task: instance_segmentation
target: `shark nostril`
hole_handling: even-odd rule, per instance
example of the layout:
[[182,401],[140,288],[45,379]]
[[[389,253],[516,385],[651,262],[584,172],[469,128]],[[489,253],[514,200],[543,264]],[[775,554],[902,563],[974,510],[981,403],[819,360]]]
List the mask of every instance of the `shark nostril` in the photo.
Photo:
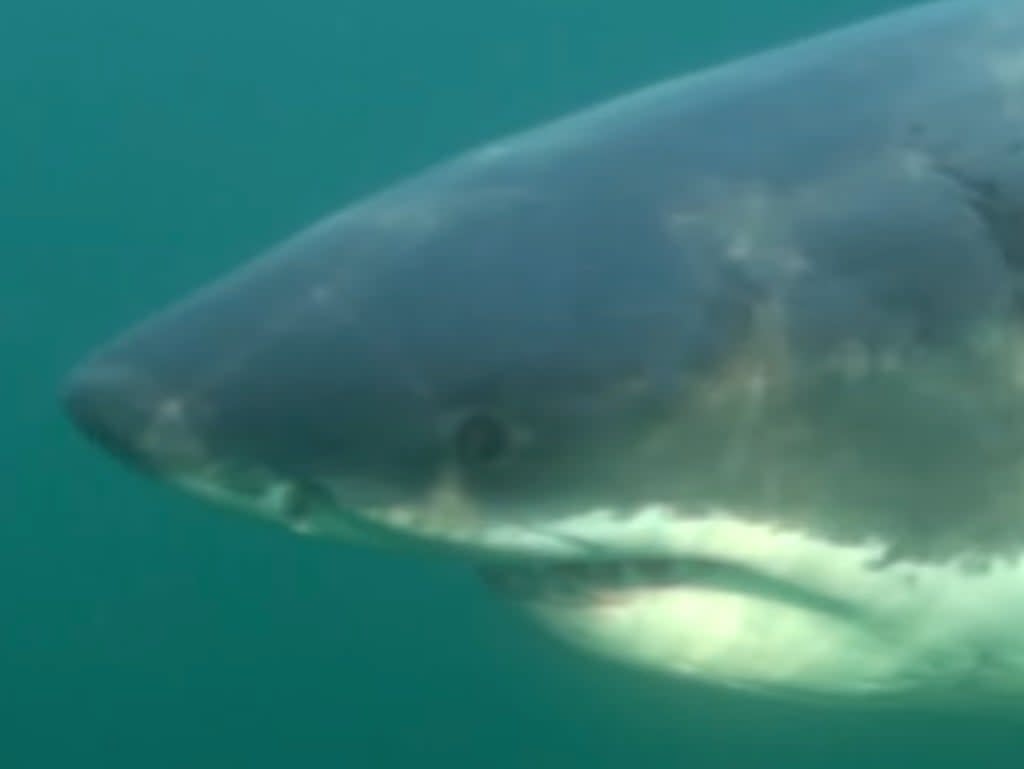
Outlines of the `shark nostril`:
[[508,428],[498,417],[482,412],[475,412],[466,416],[456,428],[454,436],[455,452],[458,459],[465,465],[472,466],[495,464],[505,457],[512,444]]

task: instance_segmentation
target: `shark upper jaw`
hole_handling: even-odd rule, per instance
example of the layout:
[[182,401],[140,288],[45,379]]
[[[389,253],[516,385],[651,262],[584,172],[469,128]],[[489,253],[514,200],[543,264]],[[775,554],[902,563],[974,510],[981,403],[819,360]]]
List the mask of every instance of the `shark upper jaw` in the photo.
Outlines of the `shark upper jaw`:
[[332,483],[289,481],[268,472],[249,472],[247,487],[222,482],[226,474],[210,470],[168,478],[172,485],[210,502],[252,514],[302,535],[453,556],[476,565],[486,580],[499,593],[525,603],[548,600],[585,601],[600,594],[637,588],[655,589],[681,585],[755,594],[766,600],[799,604],[810,610],[855,619],[858,608],[826,592],[808,588],[762,569],[748,567],[728,553],[674,543],[663,536],[683,519],[672,507],[655,505],[625,515],[620,511],[597,510],[544,521],[533,517],[525,520],[487,521],[455,494],[440,488],[422,505],[353,506],[340,503]]

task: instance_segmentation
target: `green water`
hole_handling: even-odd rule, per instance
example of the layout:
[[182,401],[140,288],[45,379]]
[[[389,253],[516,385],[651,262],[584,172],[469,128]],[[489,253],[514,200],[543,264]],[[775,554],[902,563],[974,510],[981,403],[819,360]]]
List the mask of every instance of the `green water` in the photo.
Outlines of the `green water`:
[[885,0],[706,0],[505,0],[497,3],[462,0],[296,0],[289,3],[8,0],[0,7],[0,345],[3,354],[0,513],[0,769],[375,767],[687,767],[1016,767],[1024,765],[1024,723],[1010,712],[979,714],[854,713],[764,704],[658,681],[573,655],[507,616],[459,567],[308,542],[217,512],[127,473],[75,436],[56,410],[54,396],[61,375],[88,346],[338,205],[478,140],[528,125],[652,80],[878,11]]

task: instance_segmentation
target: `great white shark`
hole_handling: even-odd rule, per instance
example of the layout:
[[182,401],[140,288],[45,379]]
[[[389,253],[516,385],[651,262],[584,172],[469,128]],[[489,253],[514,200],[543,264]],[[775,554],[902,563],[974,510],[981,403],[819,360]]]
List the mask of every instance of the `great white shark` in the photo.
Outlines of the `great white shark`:
[[851,699],[1024,698],[1024,2],[950,0],[923,5],[647,88],[546,125],[480,146],[340,210],[103,346],[73,370],[64,389],[65,408],[87,435],[135,467],[196,495],[244,510],[305,534],[449,555],[469,563],[498,594],[579,647],[662,673],[753,691]]

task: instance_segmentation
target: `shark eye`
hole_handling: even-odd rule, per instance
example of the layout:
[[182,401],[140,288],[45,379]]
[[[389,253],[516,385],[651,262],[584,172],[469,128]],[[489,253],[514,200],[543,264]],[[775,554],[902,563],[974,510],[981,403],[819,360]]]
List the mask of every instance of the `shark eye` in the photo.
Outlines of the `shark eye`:
[[465,416],[456,427],[453,435],[455,455],[460,462],[468,466],[492,465],[504,458],[513,446],[509,429],[503,421],[489,414],[474,412]]

